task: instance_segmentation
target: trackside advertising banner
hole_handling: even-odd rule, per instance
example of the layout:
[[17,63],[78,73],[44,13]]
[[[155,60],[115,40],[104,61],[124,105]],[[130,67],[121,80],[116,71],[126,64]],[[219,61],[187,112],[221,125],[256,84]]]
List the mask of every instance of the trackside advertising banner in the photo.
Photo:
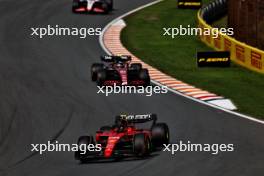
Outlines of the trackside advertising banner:
[[202,0],[178,0],[178,8],[186,8],[193,9],[197,9],[201,8],[202,4]]
[[[213,38],[213,36],[207,35],[201,35],[200,38],[204,43],[218,51],[229,51],[231,60],[249,69],[260,73],[264,73],[264,51],[261,50],[248,45],[244,43],[240,42],[229,36],[225,35],[220,32],[219,31],[220,35],[219,34],[217,38]],[[199,27],[203,29],[208,28],[212,29],[212,27],[205,22],[200,16],[200,10],[198,13],[198,22]]]
[[197,52],[197,63],[198,67],[229,67],[231,62],[230,57],[230,52],[220,51],[214,51],[212,52]]

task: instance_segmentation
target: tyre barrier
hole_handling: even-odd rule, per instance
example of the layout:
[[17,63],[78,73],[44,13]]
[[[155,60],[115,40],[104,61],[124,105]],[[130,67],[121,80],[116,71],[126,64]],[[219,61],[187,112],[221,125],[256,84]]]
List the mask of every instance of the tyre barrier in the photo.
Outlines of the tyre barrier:
[[[231,59],[234,62],[246,68],[260,73],[264,73],[264,51],[246,44],[237,40],[218,31],[218,37],[216,38],[212,35],[201,35],[200,37],[201,41],[208,45],[209,47],[213,48],[218,51],[230,51]],[[207,28],[213,30],[212,23],[227,14],[227,10],[228,8],[227,4],[227,0],[215,0],[199,10],[197,15],[199,28],[203,29]]]
[[201,9],[201,17],[208,23],[206,24],[211,24],[215,21],[221,18],[226,15],[228,10],[227,7],[227,0],[218,0],[210,3],[206,6]]

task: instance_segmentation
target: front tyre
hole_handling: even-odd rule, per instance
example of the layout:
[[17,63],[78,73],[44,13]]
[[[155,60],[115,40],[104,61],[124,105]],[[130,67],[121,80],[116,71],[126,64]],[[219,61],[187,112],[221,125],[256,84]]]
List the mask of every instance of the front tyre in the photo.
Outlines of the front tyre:
[[102,9],[104,10],[104,14],[108,14],[110,9],[109,8],[109,4],[106,2],[105,1],[102,5]]
[[76,13],[76,9],[78,8],[78,1],[74,0],[73,0],[72,5],[72,12],[75,13]]
[[92,81],[96,81],[97,79],[97,75],[99,71],[103,70],[104,66],[103,64],[99,63],[94,63],[93,65],[92,63],[91,70],[91,79]]
[[115,6],[113,4],[113,0],[110,0],[109,9],[109,10],[113,10],[113,6]]
[[102,86],[103,85],[105,80],[106,80],[106,70],[100,70],[97,75],[97,79],[96,82],[97,82],[97,86]]
[[109,11],[113,10],[113,0],[105,0],[105,4],[106,2],[109,10]]
[[[88,146],[89,144],[93,144],[95,143],[93,137],[94,136],[82,136],[80,137],[79,138],[77,144],[79,146],[84,145]],[[84,155],[83,151],[77,150],[79,151],[75,151],[74,156],[76,160],[80,160],[81,163],[85,162],[85,160],[86,156],[88,152],[87,150],[85,154]]]
[[134,153],[139,157],[143,157],[149,155],[151,150],[151,143],[149,137],[148,137],[144,134],[137,134],[134,136],[133,145]]
[[144,81],[144,85],[145,87],[150,85],[150,78],[149,73],[147,69],[143,69],[139,70],[139,79]]

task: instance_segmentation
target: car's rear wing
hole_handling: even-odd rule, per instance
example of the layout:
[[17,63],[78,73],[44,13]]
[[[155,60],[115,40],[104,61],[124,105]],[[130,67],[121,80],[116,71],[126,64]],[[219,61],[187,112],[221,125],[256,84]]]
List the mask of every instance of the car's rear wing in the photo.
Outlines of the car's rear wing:
[[153,121],[155,124],[157,120],[157,115],[155,114],[145,114],[143,115],[120,115],[116,118],[120,118],[118,119],[123,120],[121,119],[126,120],[130,123],[144,123],[149,121]]
[[115,56],[105,55],[107,56],[101,56],[101,60],[104,62],[126,62],[131,61],[132,57],[131,59],[131,56],[127,55]]

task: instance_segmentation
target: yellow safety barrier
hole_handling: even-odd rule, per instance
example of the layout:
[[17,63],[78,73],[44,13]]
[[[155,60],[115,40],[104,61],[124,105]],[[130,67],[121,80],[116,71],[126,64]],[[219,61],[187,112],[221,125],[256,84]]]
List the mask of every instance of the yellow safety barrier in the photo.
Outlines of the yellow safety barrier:
[[[210,47],[214,48],[218,51],[230,51],[231,56],[231,60],[238,64],[243,66],[251,70],[256,71],[262,73],[264,73],[264,51],[241,42],[236,40],[233,38],[219,32],[218,38],[213,38],[213,36],[207,35],[202,35],[201,34],[200,39]],[[200,15],[200,9],[198,12],[198,26],[203,29],[208,28],[212,30],[212,26],[211,26],[204,21]]]

